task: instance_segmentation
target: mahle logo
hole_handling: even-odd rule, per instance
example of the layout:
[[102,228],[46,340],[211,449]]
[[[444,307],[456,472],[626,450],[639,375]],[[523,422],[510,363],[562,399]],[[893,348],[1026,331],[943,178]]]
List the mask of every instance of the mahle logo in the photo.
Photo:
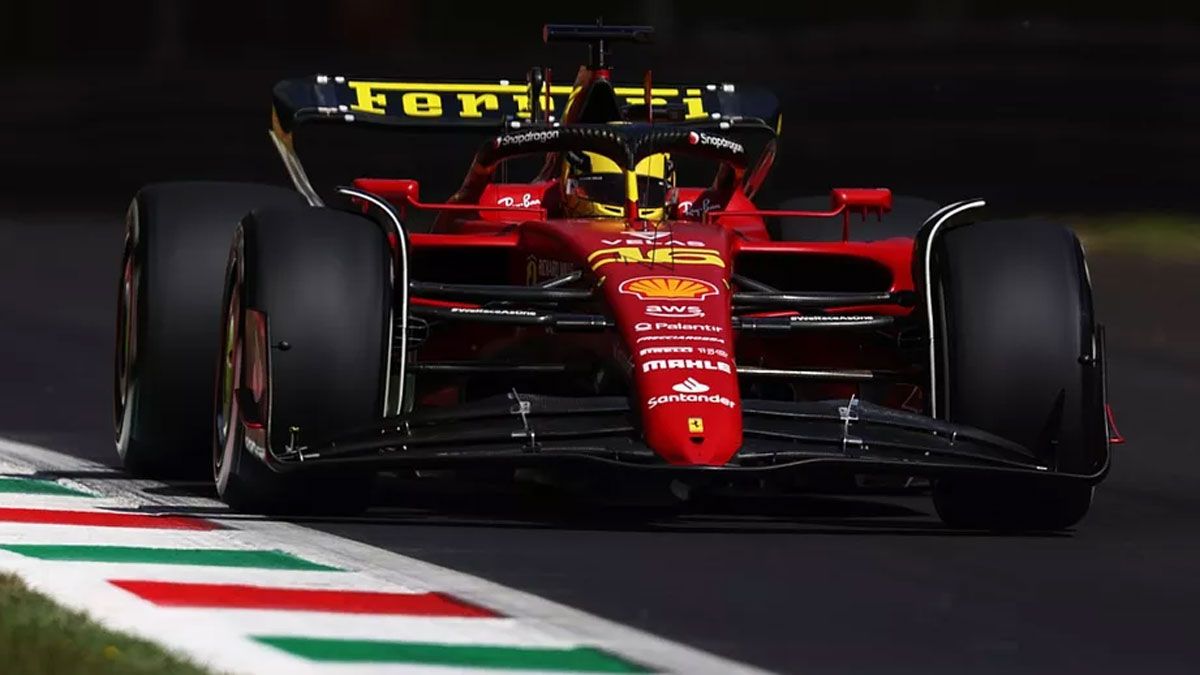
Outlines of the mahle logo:
[[693,370],[716,371],[728,374],[732,372],[731,365],[722,361],[715,361],[707,359],[655,359],[646,361],[642,365],[642,372],[646,373],[661,370]]

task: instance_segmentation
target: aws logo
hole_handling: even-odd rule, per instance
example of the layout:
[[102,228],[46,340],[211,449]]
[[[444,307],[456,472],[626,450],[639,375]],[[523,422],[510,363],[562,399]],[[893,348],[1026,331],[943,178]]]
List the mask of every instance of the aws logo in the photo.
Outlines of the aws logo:
[[704,248],[690,248],[686,249],[664,248],[645,249],[631,246],[621,246],[596,250],[588,257],[588,261],[594,271],[606,265],[616,262],[631,264],[694,265],[704,265],[725,268],[726,264],[721,255],[716,249]]
[[645,306],[645,314],[649,316],[663,318],[702,318],[706,316],[704,312],[699,306],[691,305],[672,305],[650,304]]

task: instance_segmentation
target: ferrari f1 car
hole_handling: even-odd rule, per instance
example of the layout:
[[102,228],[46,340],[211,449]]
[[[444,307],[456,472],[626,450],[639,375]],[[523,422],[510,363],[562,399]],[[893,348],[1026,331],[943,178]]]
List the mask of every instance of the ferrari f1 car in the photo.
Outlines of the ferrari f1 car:
[[[571,85],[553,84],[546,69],[533,68],[523,82],[416,81],[317,75],[275,86],[271,136],[296,189],[233,183],[164,183],[142,188],[130,206],[120,282],[115,379],[115,441],[126,468],[156,476],[210,466],[220,496],[237,509],[275,512],[362,509],[371,477],[380,471],[584,476],[601,481],[651,480],[678,486],[817,486],[847,477],[889,475],[929,479],[937,512],[946,523],[959,527],[1058,529],[1081,520],[1106,469],[1116,432],[1106,403],[1103,329],[1096,323],[1083,250],[1072,232],[1051,223],[986,219],[981,198],[941,205],[876,189],[833,189],[829,197],[797,197],[772,210],[754,204],[776,154],[780,118],[775,97],[754,87],[714,84],[614,84],[608,58],[613,43],[649,40],[647,27],[546,26],[544,40],[586,42],[592,54]],[[443,201],[426,201],[417,177],[359,178],[329,194],[315,189],[296,153],[296,130],[316,123],[484,135],[459,188]],[[533,159],[526,181],[508,182],[508,167]]]

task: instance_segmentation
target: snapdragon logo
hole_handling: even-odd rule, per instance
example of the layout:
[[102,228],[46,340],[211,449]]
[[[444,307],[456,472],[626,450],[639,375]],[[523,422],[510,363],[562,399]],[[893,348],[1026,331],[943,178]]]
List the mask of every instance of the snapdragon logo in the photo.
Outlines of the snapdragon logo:
[[706,134],[701,132],[689,132],[688,137],[689,144],[694,145],[701,145],[726,149],[739,154],[744,152],[744,147],[740,144],[724,137]]
[[528,143],[544,142],[558,138],[560,134],[560,130],[538,130],[496,137],[494,145],[497,148],[512,145]]

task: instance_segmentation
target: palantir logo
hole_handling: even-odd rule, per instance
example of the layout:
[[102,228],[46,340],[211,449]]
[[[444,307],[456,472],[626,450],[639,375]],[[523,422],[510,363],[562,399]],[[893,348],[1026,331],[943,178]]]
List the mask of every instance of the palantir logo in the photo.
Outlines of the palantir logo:
[[672,389],[678,393],[689,394],[701,394],[709,391],[710,388],[694,378],[690,377],[673,386]]

